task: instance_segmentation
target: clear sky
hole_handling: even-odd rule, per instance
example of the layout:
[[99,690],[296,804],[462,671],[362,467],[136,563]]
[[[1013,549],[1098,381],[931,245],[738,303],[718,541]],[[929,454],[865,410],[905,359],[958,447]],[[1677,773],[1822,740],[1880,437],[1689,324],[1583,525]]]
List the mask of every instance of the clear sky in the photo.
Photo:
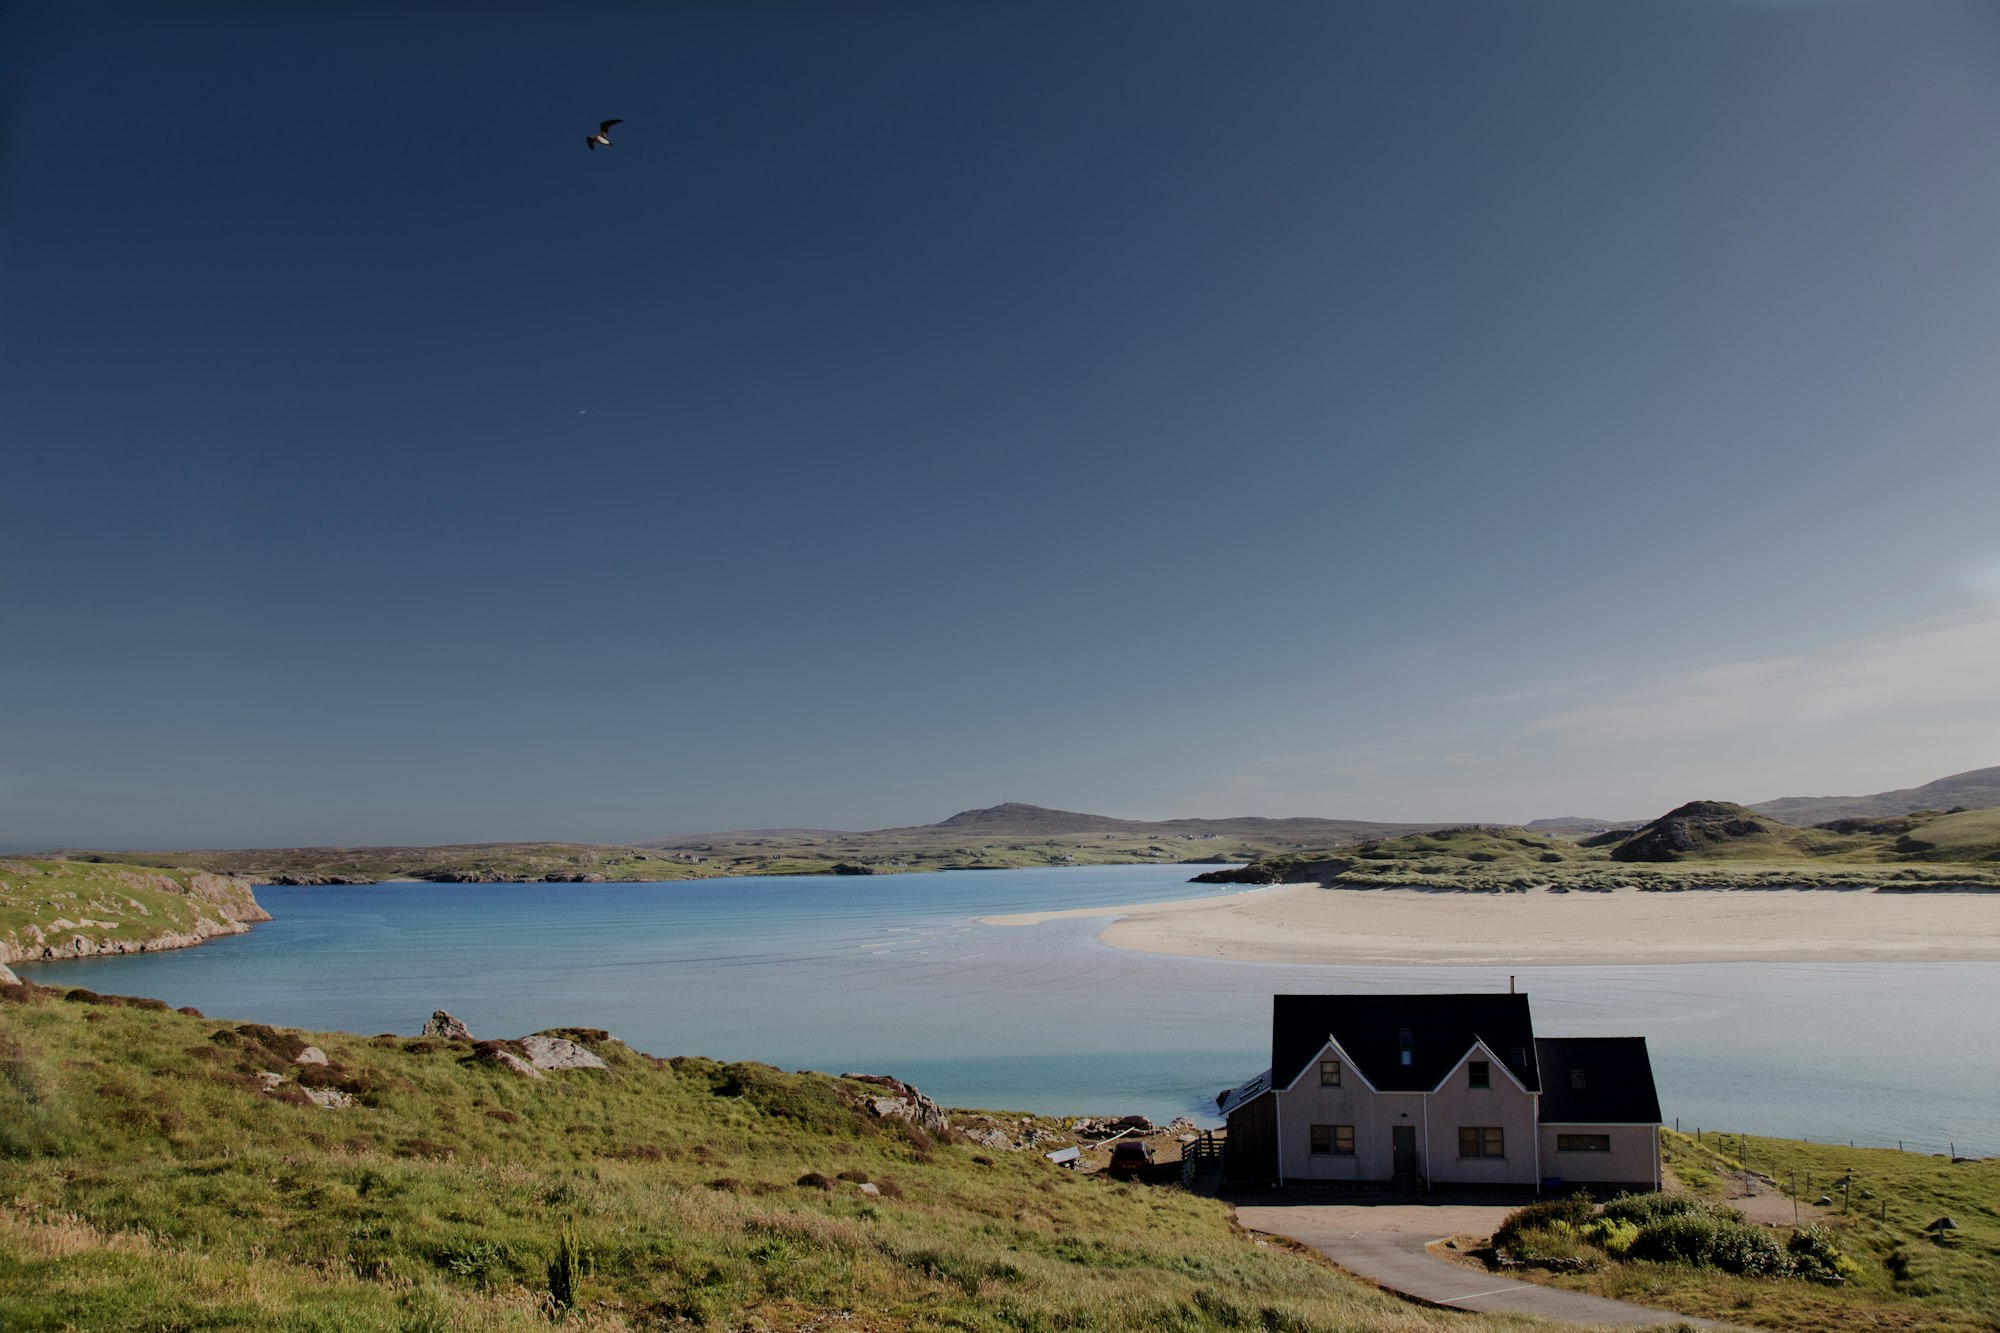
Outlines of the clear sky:
[[[229,4],[18,0],[0,11],[0,618],[0,843],[149,847],[655,836],[749,825],[903,825],[1006,798],[1136,817],[1262,813],[1429,820],[1652,815],[1682,800],[1877,791],[2000,759],[2000,5],[1909,0],[1512,0],[1214,3]],[[614,147],[587,152],[585,133],[612,116]]]

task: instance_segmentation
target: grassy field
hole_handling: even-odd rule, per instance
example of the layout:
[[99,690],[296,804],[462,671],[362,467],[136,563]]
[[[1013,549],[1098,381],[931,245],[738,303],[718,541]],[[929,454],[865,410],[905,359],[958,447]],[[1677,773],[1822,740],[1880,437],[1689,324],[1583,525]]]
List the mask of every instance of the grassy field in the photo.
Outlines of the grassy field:
[[1424,887],[1506,892],[1548,888],[1566,890],[1794,887],[2000,887],[2000,810],[1974,810],[1952,813],[1923,813],[1880,820],[1843,821],[1840,828],[1797,829],[1759,818],[1757,831],[1705,845],[1671,862],[1615,860],[1620,836],[1574,841],[1554,834],[1509,827],[1468,827],[1366,842],[1351,848],[1293,853],[1255,863],[1284,882],[1313,879],[1349,887]]
[[[1943,1333],[1989,1333],[2000,1326],[2000,1159],[1952,1162],[1945,1157],[1728,1134],[1693,1137],[1666,1131],[1663,1139],[1668,1167],[1684,1188],[1718,1203],[1735,1204],[1780,1223],[1773,1234],[1779,1241],[1790,1234],[1791,1190],[1798,1192],[1800,1220],[1810,1224],[1816,1215],[1853,1264],[1838,1287],[1784,1278],[1747,1277],[1674,1263],[1609,1261],[1587,1273],[1527,1275],[1551,1284],[1739,1324],[1802,1333],[1824,1329],[1937,1330]],[[1959,1225],[1944,1244],[1935,1242],[1924,1228],[1946,1215]],[[1834,1200],[1827,1210],[1812,1206],[1823,1196]],[[1744,1200],[1746,1182],[1756,1188],[1756,1198]],[[1853,1183],[1844,1191],[1833,1183],[1844,1178]]]
[[191,870],[163,870],[140,866],[9,859],[0,861],[0,962],[39,956],[46,947],[68,957],[79,953],[74,941],[85,940],[85,953],[101,949],[132,949],[170,939],[183,942],[239,929],[238,923],[269,919],[256,904],[247,883]]
[[[875,1118],[861,1103],[869,1084],[701,1059],[654,1060],[600,1034],[574,1033],[609,1064],[531,1081],[490,1062],[470,1043],[275,1031],[72,992],[13,986],[0,993],[0,1317],[8,1331],[65,1329],[524,1330],[558,1323],[585,1329],[1178,1330],[1493,1329],[1519,1326],[1506,1320],[1420,1311],[1351,1281],[1322,1261],[1240,1233],[1225,1206],[1178,1191],[1064,1173],[1032,1153],[989,1148]],[[353,1098],[346,1110],[308,1104],[314,1087]],[[291,1060],[308,1040],[330,1057],[324,1067]],[[261,1072],[287,1076],[267,1093]]]

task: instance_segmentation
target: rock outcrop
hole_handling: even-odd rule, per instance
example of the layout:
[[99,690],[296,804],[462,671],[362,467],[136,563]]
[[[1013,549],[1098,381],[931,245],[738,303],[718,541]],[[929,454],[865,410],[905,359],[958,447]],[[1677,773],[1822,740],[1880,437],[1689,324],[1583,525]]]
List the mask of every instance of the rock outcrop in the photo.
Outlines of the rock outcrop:
[[21,984],[20,978],[4,964],[0,964],[0,985],[17,985]]
[[1774,833],[1773,826],[1745,807],[1728,802],[1692,801],[1649,823],[1611,850],[1611,859],[1624,862],[1673,862],[1688,856],[1714,852],[1727,844]]
[[1356,862],[1338,857],[1308,860],[1278,859],[1255,862],[1239,867],[1203,873],[1192,877],[1189,882],[1202,883],[1264,885],[1325,883],[1353,868]]
[[871,1084],[884,1089],[884,1094],[869,1098],[866,1103],[873,1114],[884,1119],[902,1119],[928,1132],[941,1134],[951,1127],[945,1111],[932,1099],[914,1087],[891,1077],[850,1073],[842,1075],[843,1078]]
[[423,1027],[420,1035],[424,1037],[471,1040],[472,1035],[466,1025],[446,1011],[436,1010]]
[[561,1037],[543,1033],[522,1038],[520,1043],[530,1064],[540,1070],[602,1069],[607,1067],[605,1061],[577,1042]]

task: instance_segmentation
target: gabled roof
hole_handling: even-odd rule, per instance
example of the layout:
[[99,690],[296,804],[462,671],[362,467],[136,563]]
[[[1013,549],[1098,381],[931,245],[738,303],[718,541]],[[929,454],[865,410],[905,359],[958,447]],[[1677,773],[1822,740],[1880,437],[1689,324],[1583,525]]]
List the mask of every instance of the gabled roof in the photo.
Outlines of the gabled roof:
[[1225,1119],[1239,1107],[1270,1091],[1271,1085],[1271,1071],[1267,1069],[1231,1090],[1220,1106],[1220,1113]]
[[1644,1037],[1540,1038],[1535,1042],[1544,1083],[1540,1119],[1544,1124],[1659,1124],[1660,1109]]
[[[1540,1088],[1531,1018],[1525,993],[1443,994],[1274,995],[1271,1078],[1276,1087],[1289,1087],[1332,1037],[1374,1087],[1383,1092],[1430,1091],[1478,1040],[1484,1040],[1530,1092]],[[1410,1063],[1403,1064],[1401,1036],[1408,1030]]]

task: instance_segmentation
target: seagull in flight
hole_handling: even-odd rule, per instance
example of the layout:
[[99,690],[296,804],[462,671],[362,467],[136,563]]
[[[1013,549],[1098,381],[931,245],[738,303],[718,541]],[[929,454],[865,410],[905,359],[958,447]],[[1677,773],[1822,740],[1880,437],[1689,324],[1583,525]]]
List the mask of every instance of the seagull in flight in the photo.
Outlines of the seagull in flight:
[[611,119],[602,122],[599,129],[595,134],[587,136],[587,146],[592,152],[600,145],[608,147],[613,145],[607,133],[612,126],[622,123],[622,119]]

